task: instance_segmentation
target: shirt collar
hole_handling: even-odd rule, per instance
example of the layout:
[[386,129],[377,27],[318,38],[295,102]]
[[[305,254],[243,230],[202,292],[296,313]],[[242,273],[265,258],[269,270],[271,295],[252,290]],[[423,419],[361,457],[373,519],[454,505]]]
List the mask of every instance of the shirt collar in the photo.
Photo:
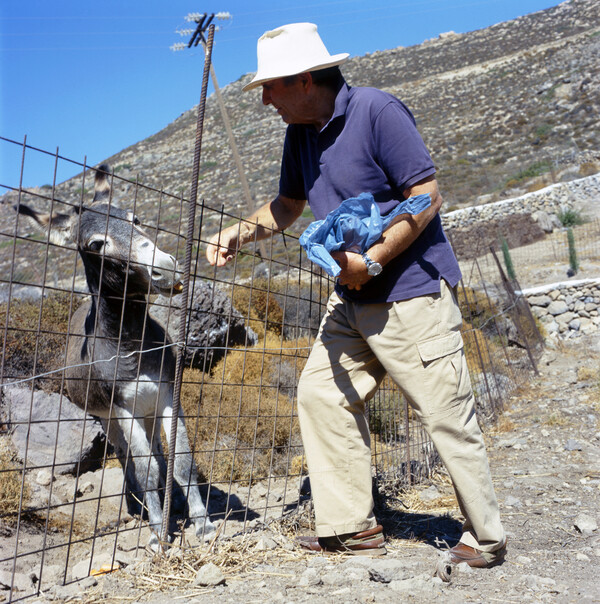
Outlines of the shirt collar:
[[338,92],[335,100],[334,111],[330,119],[325,126],[322,131],[323,131],[335,120],[340,117],[344,117],[349,103],[350,93],[350,88],[344,80]]

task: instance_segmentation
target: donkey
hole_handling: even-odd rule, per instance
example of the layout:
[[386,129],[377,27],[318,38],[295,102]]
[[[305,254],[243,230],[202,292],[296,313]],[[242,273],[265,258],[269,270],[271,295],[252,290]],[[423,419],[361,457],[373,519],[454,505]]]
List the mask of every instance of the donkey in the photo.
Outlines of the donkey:
[[[17,211],[30,219],[39,230],[49,230],[50,242],[60,245],[70,242],[75,243],[82,261],[91,298],[77,309],[71,317],[65,376],[70,400],[90,414],[98,417],[124,468],[128,504],[131,511],[134,500],[145,503],[152,532],[148,545],[155,551],[159,546],[158,536],[162,522],[162,508],[159,490],[164,484],[166,466],[160,441],[161,422],[170,441],[173,416],[173,384],[175,372],[175,356],[164,328],[149,315],[147,295],[157,293],[181,293],[182,287],[175,258],[159,249],[141,227],[133,213],[112,205],[108,166],[102,164],[96,172],[93,203],[71,214],[44,214],[24,205],[17,206]],[[196,482],[197,473],[181,412],[177,426],[174,477],[187,499],[189,516],[194,523],[197,536],[209,540],[216,529],[209,519]]]

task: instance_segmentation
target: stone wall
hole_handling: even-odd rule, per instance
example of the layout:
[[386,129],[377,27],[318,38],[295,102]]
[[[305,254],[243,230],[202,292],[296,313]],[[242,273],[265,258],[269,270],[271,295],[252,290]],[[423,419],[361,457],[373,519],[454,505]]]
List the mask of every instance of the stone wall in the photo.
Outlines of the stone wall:
[[531,214],[535,218],[537,214],[542,212],[548,215],[555,215],[559,212],[568,209],[585,209],[586,205],[596,202],[600,197],[600,173],[591,176],[567,182],[554,184],[543,189],[515,198],[461,209],[446,213],[442,217],[444,228],[449,229],[468,226],[478,222],[497,219],[516,214]]
[[567,339],[589,334],[598,330],[600,325],[600,278],[556,283],[524,290],[520,292],[528,301],[534,316],[538,317],[544,327],[547,337],[555,339]]

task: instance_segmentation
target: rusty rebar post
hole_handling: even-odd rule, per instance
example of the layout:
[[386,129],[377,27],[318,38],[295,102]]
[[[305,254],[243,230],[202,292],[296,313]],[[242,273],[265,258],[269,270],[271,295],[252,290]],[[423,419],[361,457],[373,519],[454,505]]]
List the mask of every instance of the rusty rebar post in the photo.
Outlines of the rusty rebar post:
[[[183,269],[184,276],[181,297],[182,302],[179,323],[178,341],[173,398],[171,431],[170,435],[161,532],[161,542],[167,542],[171,505],[171,501],[177,432],[179,420],[180,400],[185,354],[185,343],[187,339],[187,308],[189,295],[196,207],[198,194],[198,186],[203,128],[215,26],[210,24],[205,51],[205,60],[200,99],[198,111],[191,188],[187,220],[187,235],[185,249],[185,261]],[[195,481],[198,477],[192,476],[191,481]]]
[[[493,247],[490,246],[490,250],[499,272],[502,283],[508,296],[511,308],[514,309],[512,312],[513,319],[517,332],[523,341],[528,355],[531,366],[535,374],[539,376],[539,373],[535,359],[532,352],[532,347],[529,339],[523,329],[520,319],[520,309],[517,307],[519,299],[510,281],[504,272]],[[530,318],[536,331],[538,330],[533,321],[533,317]],[[524,301],[530,314],[528,303]]]

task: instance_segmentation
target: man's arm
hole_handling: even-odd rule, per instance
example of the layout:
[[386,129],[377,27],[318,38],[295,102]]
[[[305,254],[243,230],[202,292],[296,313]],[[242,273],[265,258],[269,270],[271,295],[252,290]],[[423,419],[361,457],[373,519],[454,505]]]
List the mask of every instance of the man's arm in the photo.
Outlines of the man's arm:
[[292,199],[279,194],[274,200],[262,206],[248,218],[217,233],[209,241],[206,252],[207,259],[211,265],[222,266],[234,258],[240,248],[247,243],[268,238],[276,231],[281,231],[293,224],[301,214],[306,204],[305,200]]
[[[432,175],[406,189],[403,193],[406,198],[420,194],[430,193],[431,199],[431,206],[418,215],[403,214],[397,217],[393,222],[384,232],[381,237],[367,252],[369,256],[374,262],[378,262],[383,266],[404,251],[413,243],[439,211],[443,201],[439,191],[435,177]],[[358,289],[373,277],[368,275],[366,266],[360,254],[344,252],[334,252],[333,256],[343,270],[338,278],[341,285],[345,285],[350,289]]]

